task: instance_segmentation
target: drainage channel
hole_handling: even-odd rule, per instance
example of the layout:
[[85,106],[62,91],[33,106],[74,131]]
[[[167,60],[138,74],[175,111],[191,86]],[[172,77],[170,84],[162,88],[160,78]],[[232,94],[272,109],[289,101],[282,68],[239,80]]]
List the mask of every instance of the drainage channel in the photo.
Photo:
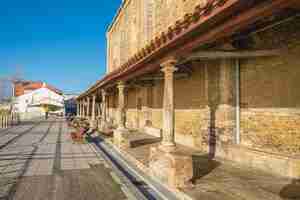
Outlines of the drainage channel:
[[100,138],[94,138],[93,142],[98,148],[100,154],[111,164],[113,168],[119,175],[125,179],[125,185],[129,187],[134,194],[138,200],[142,199],[153,200],[176,200],[177,198],[172,194],[168,191],[160,191],[153,188],[155,184],[150,183],[144,179],[131,167],[124,160],[120,155]]

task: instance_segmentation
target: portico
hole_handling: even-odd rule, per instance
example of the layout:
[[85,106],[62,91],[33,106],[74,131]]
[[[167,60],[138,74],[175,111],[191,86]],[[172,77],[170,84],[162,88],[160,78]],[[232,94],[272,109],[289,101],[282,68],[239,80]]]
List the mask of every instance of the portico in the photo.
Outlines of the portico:
[[[215,1],[190,1],[176,2],[177,8],[194,8],[189,11],[182,11],[182,17],[167,28],[167,23],[171,18],[165,19],[162,15],[156,16],[155,26],[149,28],[149,24],[140,31],[138,36],[120,36],[125,27],[132,31],[136,21],[129,16],[130,23],[124,25],[119,14],[108,31],[108,74],[78,98],[90,102],[88,98],[92,98],[91,120],[95,120],[95,102],[98,98],[101,103],[101,122],[100,131],[112,130],[114,144],[121,151],[130,151],[135,148],[132,143],[144,144],[145,148],[139,147],[145,152],[146,160],[146,171],[171,188],[184,188],[190,186],[191,180],[197,178],[197,172],[201,169],[193,158],[196,152],[208,153],[209,162],[218,157],[265,170],[272,169],[272,173],[292,177],[299,177],[298,167],[300,162],[296,159],[290,159],[289,154],[298,155],[297,145],[286,142],[295,139],[289,132],[298,133],[299,111],[297,100],[295,93],[299,85],[293,74],[299,74],[297,60],[299,49],[289,35],[294,34],[297,39],[300,35],[286,20],[298,27],[299,21],[295,15],[299,9],[293,10],[294,3],[281,0],[254,2],[247,3],[240,1],[229,0],[225,1],[213,0]],[[141,6],[137,0],[126,1],[128,12],[133,13],[131,5]],[[277,19],[275,12],[292,17],[287,19]],[[286,46],[285,42],[290,43],[288,53],[283,53],[281,46]],[[283,39],[277,43],[271,35],[279,34]],[[156,5],[157,12],[163,12],[163,5]],[[287,160],[288,167],[281,162],[283,157]],[[285,84],[285,89],[279,90],[275,88]],[[289,125],[283,126],[278,119],[282,120]],[[173,16],[181,16],[176,9]],[[145,140],[156,141],[149,145]],[[141,16],[139,24],[146,20]],[[87,102],[86,111],[90,113],[89,106]],[[286,78],[280,79],[283,71]],[[122,43],[118,43],[120,37],[124,39]],[[273,27],[278,27],[278,34]],[[269,161],[261,163],[265,158]],[[144,34],[145,29],[150,32]],[[234,18],[229,17],[236,13]],[[146,34],[149,38],[143,38]]]

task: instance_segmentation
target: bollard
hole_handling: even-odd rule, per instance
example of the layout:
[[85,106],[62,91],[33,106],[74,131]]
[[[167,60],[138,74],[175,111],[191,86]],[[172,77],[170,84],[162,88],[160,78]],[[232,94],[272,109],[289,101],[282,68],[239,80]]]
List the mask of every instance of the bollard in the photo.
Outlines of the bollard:
[[8,127],[11,127],[12,125],[11,114],[9,114],[8,117]]
[[8,117],[9,116],[5,115],[5,128],[8,128]]
[[19,116],[16,112],[16,124],[19,125]]
[[6,126],[6,118],[4,114],[3,116],[3,128],[7,127]]
[[10,113],[8,116],[8,127],[11,127],[12,124],[11,115]]
[[11,113],[11,118],[10,116],[11,120],[11,126],[12,126],[16,125],[14,123],[14,113]]
[[5,128],[8,128],[8,121],[9,123],[8,119],[8,115],[7,114],[5,118],[6,120]]

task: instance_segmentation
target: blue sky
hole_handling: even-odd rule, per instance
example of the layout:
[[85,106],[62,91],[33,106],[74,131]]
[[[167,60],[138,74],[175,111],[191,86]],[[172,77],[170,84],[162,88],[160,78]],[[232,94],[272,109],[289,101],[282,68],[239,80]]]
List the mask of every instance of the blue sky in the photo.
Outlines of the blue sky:
[[107,28],[121,3],[121,0],[25,0],[12,0],[1,2],[0,11],[0,78],[10,76],[18,69],[24,79],[44,81],[66,92],[82,92],[89,86],[102,77],[105,72],[106,41],[105,34]]

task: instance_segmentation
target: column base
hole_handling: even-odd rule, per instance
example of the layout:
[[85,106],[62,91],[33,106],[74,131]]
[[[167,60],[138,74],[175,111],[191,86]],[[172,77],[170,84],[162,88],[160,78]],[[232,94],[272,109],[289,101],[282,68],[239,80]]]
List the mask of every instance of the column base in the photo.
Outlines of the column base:
[[164,148],[158,147],[154,147],[150,149],[150,162],[149,164],[150,174],[155,177],[159,180],[164,184],[172,188],[183,188],[187,187],[191,185],[191,180],[193,177],[193,168],[192,155],[185,154],[175,149],[170,152],[164,150]]
[[119,148],[130,148],[130,142],[127,138],[126,136],[131,133],[130,132],[128,129],[124,128],[118,128],[114,130],[113,137],[114,144]]
[[159,149],[163,151],[164,152],[169,153],[177,151],[176,150],[176,144],[174,143],[167,143],[165,144],[161,144],[159,147]]
[[105,132],[108,128],[108,123],[105,121],[101,120],[100,123],[99,130],[103,132]]
[[90,120],[90,127],[93,129],[97,129],[98,123],[97,125],[97,120]]

